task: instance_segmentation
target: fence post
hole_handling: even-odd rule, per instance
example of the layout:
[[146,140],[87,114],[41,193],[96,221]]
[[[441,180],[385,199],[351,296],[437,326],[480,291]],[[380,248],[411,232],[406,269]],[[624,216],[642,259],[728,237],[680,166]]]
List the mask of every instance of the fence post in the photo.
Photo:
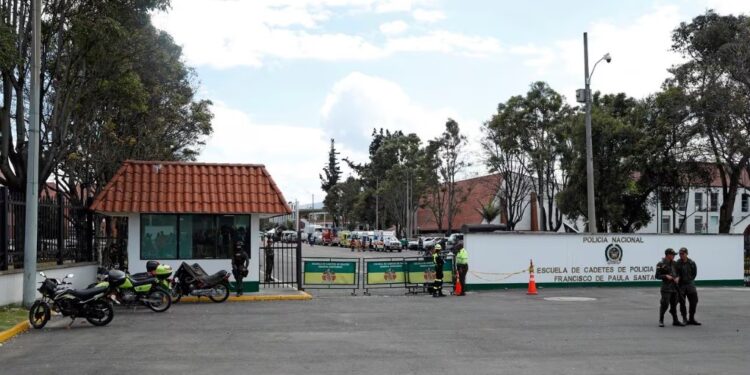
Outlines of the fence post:
[[[85,247],[84,249],[89,261],[97,261],[101,266],[101,260],[97,256],[96,252],[96,247],[94,246],[95,238],[95,234],[94,213],[89,209],[93,202],[93,198],[89,196],[86,200],[84,209],[84,219],[83,221],[85,225],[84,233]],[[117,235],[119,238],[120,234],[118,229]]]
[[57,262],[58,266],[63,264],[63,252],[65,247],[64,240],[65,223],[64,210],[64,205],[63,196],[59,190],[56,195],[57,211],[57,220],[56,224],[57,230]]
[[8,199],[8,187],[0,187],[0,198],[1,200],[0,205],[0,272],[8,269],[8,253],[9,244],[8,221],[8,215],[9,206]]
[[301,231],[297,231],[296,258],[295,264],[296,263],[296,276],[297,289],[301,291],[304,290],[302,286],[303,285],[302,274],[302,266],[303,268],[302,259],[302,250]]

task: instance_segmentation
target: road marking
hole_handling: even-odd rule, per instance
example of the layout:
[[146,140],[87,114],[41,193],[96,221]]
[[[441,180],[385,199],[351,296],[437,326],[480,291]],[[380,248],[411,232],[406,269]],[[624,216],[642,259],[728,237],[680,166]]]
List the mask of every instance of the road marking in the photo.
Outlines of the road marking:
[[596,299],[597,298],[583,297],[547,297],[543,299],[549,301],[574,302],[578,302],[595,301]]

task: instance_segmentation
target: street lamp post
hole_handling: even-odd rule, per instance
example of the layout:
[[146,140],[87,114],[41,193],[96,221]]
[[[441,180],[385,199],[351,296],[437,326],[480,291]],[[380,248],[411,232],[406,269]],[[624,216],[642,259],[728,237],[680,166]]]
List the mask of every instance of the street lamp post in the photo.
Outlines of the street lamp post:
[[585,103],[586,109],[585,121],[586,141],[586,158],[587,180],[587,187],[588,229],[589,233],[596,233],[597,229],[595,207],[594,180],[591,116],[591,101],[592,99],[590,85],[591,79],[597,65],[604,59],[607,63],[611,62],[611,55],[607,53],[595,63],[593,69],[589,73],[588,54],[588,47],[587,34],[585,31],[583,35],[584,45],[585,81],[585,87],[582,93],[579,91],[577,94],[577,101]]

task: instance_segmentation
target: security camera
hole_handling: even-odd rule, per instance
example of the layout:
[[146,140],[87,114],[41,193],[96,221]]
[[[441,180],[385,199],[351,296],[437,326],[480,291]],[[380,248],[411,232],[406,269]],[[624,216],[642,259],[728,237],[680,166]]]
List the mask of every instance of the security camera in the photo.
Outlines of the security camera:
[[610,63],[612,59],[610,54],[608,53],[607,52],[604,56],[604,60],[605,59],[607,63]]

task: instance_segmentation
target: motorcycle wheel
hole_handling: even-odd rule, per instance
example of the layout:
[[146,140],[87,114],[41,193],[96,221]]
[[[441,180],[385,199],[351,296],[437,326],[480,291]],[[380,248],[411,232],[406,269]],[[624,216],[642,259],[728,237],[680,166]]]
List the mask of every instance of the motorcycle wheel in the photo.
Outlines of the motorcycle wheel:
[[[157,288],[153,288],[146,298],[149,300],[149,302],[145,302],[145,304],[148,308],[157,313],[166,311],[171,306],[172,302],[171,293],[167,292],[160,287],[155,287]],[[156,300],[160,301],[158,303],[154,303],[150,302]]]
[[[89,307],[89,312],[87,315],[86,320],[91,324],[95,326],[104,326],[108,324],[113,320],[114,314],[114,310],[112,304],[104,300],[100,299],[92,302]],[[97,316],[91,316],[95,314]]]
[[224,282],[220,284],[218,284],[212,288],[218,291],[218,296],[210,295],[209,294],[209,298],[214,302],[219,303],[223,302],[228,299],[230,293],[229,291],[229,287],[228,282]]
[[51,314],[49,305],[43,301],[37,300],[33,304],[29,311],[29,322],[35,329],[39,329],[43,328],[50,319]]

